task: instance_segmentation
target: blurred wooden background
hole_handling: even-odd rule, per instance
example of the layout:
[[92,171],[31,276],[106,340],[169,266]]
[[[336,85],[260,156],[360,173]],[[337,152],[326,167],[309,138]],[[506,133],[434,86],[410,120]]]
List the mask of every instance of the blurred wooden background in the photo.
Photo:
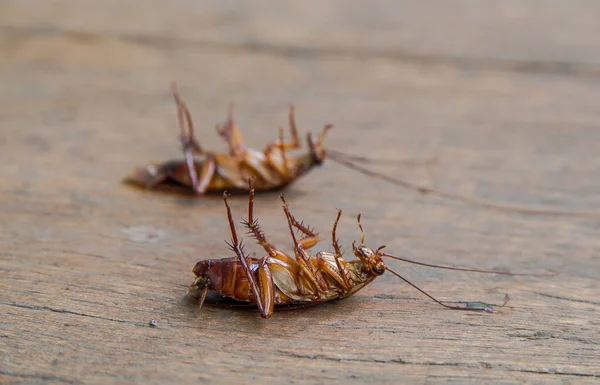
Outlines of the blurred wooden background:
[[[205,148],[224,149],[214,130],[232,101],[249,146],[261,149],[287,120],[287,105],[294,102],[301,132],[335,124],[326,142],[330,148],[387,161],[367,165],[383,173],[457,194],[508,204],[585,212],[600,211],[600,3],[585,1],[326,1],[317,2],[231,1],[4,1],[0,1],[0,380],[5,383],[251,383],[466,383],[497,382],[592,383],[600,380],[599,311],[600,218],[534,216],[490,211],[479,207],[421,195],[349,170],[330,161],[286,190],[292,209],[322,234],[322,249],[331,250],[329,233],[338,207],[344,209],[340,233],[345,250],[359,236],[354,217],[362,211],[368,245],[387,244],[389,252],[427,262],[528,272],[562,271],[558,278],[518,278],[438,271],[392,262],[388,264],[441,299],[501,301],[506,293],[512,300],[492,315],[446,311],[388,274],[348,300],[277,314],[265,322],[256,312],[206,307],[199,313],[183,300],[196,260],[226,256],[228,232],[221,197],[195,198],[137,190],[120,183],[129,170],[150,161],[180,157],[174,107],[168,84],[175,79],[192,112]],[[279,245],[290,245],[276,193],[257,198],[257,214],[269,236]],[[246,214],[245,196],[231,200],[237,218]]]

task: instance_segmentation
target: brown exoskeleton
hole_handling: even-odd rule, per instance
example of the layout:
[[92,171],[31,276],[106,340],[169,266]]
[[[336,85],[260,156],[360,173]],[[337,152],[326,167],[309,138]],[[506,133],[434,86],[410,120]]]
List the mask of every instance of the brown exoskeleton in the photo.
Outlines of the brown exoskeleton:
[[[253,214],[253,203],[254,191],[251,180],[249,186],[249,206],[248,219],[242,222],[268,255],[260,259],[246,257],[237,234],[225,191],[223,196],[233,241],[228,244],[236,256],[222,259],[211,259],[198,262],[193,269],[196,279],[189,289],[190,296],[198,299],[201,307],[209,291],[214,291],[224,297],[244,303],[257,305],[263,318],[269,318],[277,305],[301,305],[316,304],[337,299],[342,299],[352,295],[367,285],[387,270],[444,307],[457,310],[492,311],[492,306],[479,302],[462,302],[462,306],[452,305],[434,298],[386,266],[382,257],[386,257],[425,266],[454,270],[498,274],[532,276],[536,275],[469,269],[435,265],[417,262],[387,254],[382,251],[385,245],[373,250],[364,244],[364,233],[358,215],[358,222],[362,235],[361,244],[357,246],[353,242],[353,251],[358,260],[347,261],[343,258],[336,235],[336,229],[343,211],[339,210],[332,229],[333,253],[320,251],[313,256],[307,252],[319,242],[318,235],[307,226],[295,219],[282,195],[283,207],[294,246],[294,257],[290,256],[273,245],[266,238]],[[294,228],[305,235],[300,239],[296,239]]]
[[284,142],[282,128],[279,129],[279,139],[268,143],[263,152],[247,148],[230,109],[228,118],[224,125],[216,125],[217,133],[227,141],[229,153],[205,151],[201,146],[194,135],[194,127],[190,112],[178,93],[174,83],[172,89],[176,105],[184,160],[176,160],[158,164],[150,164],[145,167],[136,169],[126,180],[131,183],[149,188],[164,184],[176,184],[190,189],[199,196],[211,192],[246,190],[248,177],[256,177],[255,187],[258,192],[283,188],[323,162],[326,156],[326,152],[323,146],[324,137],[332,125],[325,125],[319,136],[307,133],[308,152],[302,155],[293,156],[288,154],[288,150],[299,149],[301,145],[294,116],[294,107],[290,106],[289,119],[291,142]]

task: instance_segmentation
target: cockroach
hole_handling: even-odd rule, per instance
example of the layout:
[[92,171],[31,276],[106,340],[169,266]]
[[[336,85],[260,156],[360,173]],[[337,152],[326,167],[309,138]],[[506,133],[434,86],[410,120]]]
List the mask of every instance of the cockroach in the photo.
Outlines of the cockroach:
[[[352,244],[353,253],[358,259],[350,262],[343,258],[336,231],[342,212],[339,208],[332,230],[332,241],[334,252],[319,251],[313,256],[307,251],[319,243],[319,237],[311,228],[295,218],[282,194],[283,209],[294,246],[294,257],[287,254],[268,241],[253,213],[254,189],[250,179],[249,188],[248,219],[241,222],[268,254],[260,259],[247,257],[237,234],[230,207],[227,200],[227,191],[223,195],[231,236],[231,242],[227,242],[235,257],[220,259],[209,259],[198,262],[193,269],[196,278],[189,289],[189,295],[193,298],[197,298],[201,309],[209,290],[238,303],[258,306],[262,318],[269,318],[277,306],[311,305],[348,297],[360,290],[387,271],[393,274],[438,304],[448,309],[493,312],[493,306],[480,302],[445,302],[435,298],[388,267],[384,262],[384,257],[425,266],[451,270],[519,276],[549,276],[462,268],[429,264],[414,261],[384,253],[384,245],[374,250],[364,244],[364,232],[358,214],[358,224],[362,235],[360,245]],[[296,239],[295,230],[303,234],[302,238]]]
[[229,153],[205,151],[196,138],[191,114],[178,92],[175,83],[172,83],[172,92],[177,109],[177,116],[184,159],[149,164],[142,168],[138,168],[125,178],[125,182],[148,188],[166,187],[170,185],[180,186],[197,195],[226,191],[247,191],[247,177],[256,177],[255,187],[257,191],[266,191],[284,188],[329,158],[339,164],[361,173],[422,194],[481,207],[489,210],[527,215],[596,218],[600,217],[600,212],[585,211],[581,212],[505,204],[482,199],[455,194],[416,184],[374,171],[363,166],[367,163],[374,163],[374,159],[368,158],[361,155],[349,155],[337,150],[323,148],[323,142],[327,132],[333,125],[327,124],[317,136],[307,132],[308,153],[292,156],[286,152],[302,148],[294,114],[294,106],[290,106],[289,123],[292,140],[285,143],[283,129],[279,128],[279,138],[268,143],[262,152],[246,147],[240,130],[233,118],[233,112],[231,107],[225,124],[216,126],[217,133],[226,140],[229,149]]
[[326,154],[323,144],[326,133],[333,125],[326,124],[318,136],[307,132],[308,153],[292,156],[287,151],[302,148],[294,115],[294,107],[290,105],[289,118],[289,127],[292,141],[284,142],[283,128],[279,128],[279,138],[268,143],[262,152],[246,147],[242,134],[233,116],[233,112],[231,106],[226,122],[216,127],[217,133],[228,143],[229,153],[205,151],[196,138],[191,114],[178,92],[175,83],[172,83],[172,92],[177,109],[177,115],[180,131],[180,139],[185,160],[175,160],[157,164],[150,164],[136,170],[126,178],[127,182],[148,188],[171,184],[182,186],[199,195],[214,192],[247,190],[247,181],[250,176],[256,178],[255,187],[257,191],[264,191],[280,189],[290,184],[324,161]]

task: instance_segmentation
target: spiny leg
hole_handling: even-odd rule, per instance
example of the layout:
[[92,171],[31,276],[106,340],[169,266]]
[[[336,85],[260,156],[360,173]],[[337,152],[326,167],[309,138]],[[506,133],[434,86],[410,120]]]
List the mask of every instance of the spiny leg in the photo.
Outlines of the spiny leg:
[[289,262],[294,260],[285,254],[279,250],[271,243],[267,240],[264,233],[261,229],[258,223],[258,219],[254,219],[253,211],[255,190],[254,189],[253,184],[255,177],[251,177],[249,180],[249,191],[248,214],[248,219],[241,222],[248,228],[250,234],[252,234],[258,242],[268,254],[270,257]]
[[246,151],[247,148],[244,142],[243,136],[236,123],[233,117],[233,106],[231,105],[228,112],[228,117],[224,125],[217,125],[216,128],[218,134],[225,139],[228,145],[229,149],[230,155],[233,156],[243,155]]
[[248,219],[242,222],[248,229],[251,234],[256,238],[259,243],[264,249],[271,257],[276,257],[275,247],[271,243],[267,241],[265,236],[260,227],[257,219],[255,220],[253,216],[253,212],[255,189],[254,191],[253,182],[256,177],[250,177],[249,180],[249,191],[248,214]]
[[286,216],[293,226],[306,236],[299,241],[301,243],[304,250],[307,250],[315,246],[319,241],[318,234],[313,231],[309,226],[304,224],[304,221],[299,221],[295,218],[291,212],[283,194],[280,197],[284,205],[283,206]]
[[258,283],[256,280],[250,267],[249,258],[244,255],[243,247],[238,240],[237,234],[232,216],[230,207],[227,201],[227,192],[223,192],[223,197],[227,212],[232,238],[231,243],[227,243],[235,253],[243,267],[252,290],[255,296],[257,304],[261,313],[261,317],[265,318],[269,318],[273,311],[275,299],[274,286],[271,274],[267,262],[267,257],[262,258],[259,264],[258,275]]
[[310,248],[318,242],[318,237],[313,233],[313,238],[308,238],[298,241],[296,238],[294,231],[294,227],[308,232],[309,230],[294,219],[282,194],[281,198],[283,202],[283,207],[292,239],[294,244],[294,252],[297,261],[301,269],[317,290],[325,291],[327,289],[327,285],[322,275],[313,265],[309,257],[306,253],[304,247],[306,241]]

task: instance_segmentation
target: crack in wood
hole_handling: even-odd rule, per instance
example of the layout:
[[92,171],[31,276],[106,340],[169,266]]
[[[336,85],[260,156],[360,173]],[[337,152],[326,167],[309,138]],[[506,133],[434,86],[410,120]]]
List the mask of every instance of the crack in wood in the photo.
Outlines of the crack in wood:
[[54,381],[66,383],[71,384],[81,384],[81,381],[58,376],[42,374],[17,373],[9,370],[4,369],[0,369],[0,374],[13,377],[17,377],[34,379],[38,379],[46,381]]
[[[323,354],[301,354],[277,350],[280,354],[294,358],[301,358],[313,360],[322,360],[340,362],[348,362],[375,363],[412,365],[427,366],[446,366],[464,368],[478,368],[492,369],[495,367],[505,366],[503,365],[498,366],[485,362],[470,363],[448,362],[437,362],[433,361],[417,362],[407,361],[399,358],[387,359],[366,359],[337,357],[333,357]],[[552,375],[566,375],[586,377],[600,378],[600,374],[560,371],[552,369],[543,370],[515,369],[505,368],[511,372],[515,372],[539,374]]]
[[65,309],[58,309],[47,306],[43,306],[33,305],[18,303],[13,302],[4,300],[0,300],[0,304],[21,308],[42,311],[49,311],[59,313],[68,314],[98,319],[115,322],[131,324],[134,325],[147,327],[146,323],[144,323],[127,320],[113,318],[100,316],[78,312]]
[[534,293],[544,297],[555,299],[565,300],[573,302],[584,303],[596,305],[600,305],[600,302],[593,301],[566,297],[548,294],[540,292],[534,292]]
[[411,63],[421,65],[453,67],[468,70],[489,70],[518,73],[556,75],[586,78],[600,78],[600,66],[581,62],[507,59],[495,57],[470,57],[434,54],[421,54],[409,51],[395,50],[379,50],[329,46],[323,47],[279,44],[261,41],[254,41],[248,40],[241,43],[186,39],[179,37],[160,36],[140,34],[101,34],[93,32],[60,29],[51,27],[39,28],[8,26],[1,26],[0,30],[17,36],[24,37],[46,35],[63,35],[69,38],[88,41],[92,40],[115,39],[134,44],[165,49],[170,49],[182,47],[190,47],[232,52],[245,52],[283,57],[320,59],[318,58],[350,58],[360,60],[376,60],[385,59]]
[[563,375],[576,376],[585,377],[600,378],[600,374],[587,373],[573,372],[559,371],[550,369],[546,370],[534,370],[522,369],[514,370],[508,369],[508,371],[513,372],[529,373],[533,374],[554,375]]

